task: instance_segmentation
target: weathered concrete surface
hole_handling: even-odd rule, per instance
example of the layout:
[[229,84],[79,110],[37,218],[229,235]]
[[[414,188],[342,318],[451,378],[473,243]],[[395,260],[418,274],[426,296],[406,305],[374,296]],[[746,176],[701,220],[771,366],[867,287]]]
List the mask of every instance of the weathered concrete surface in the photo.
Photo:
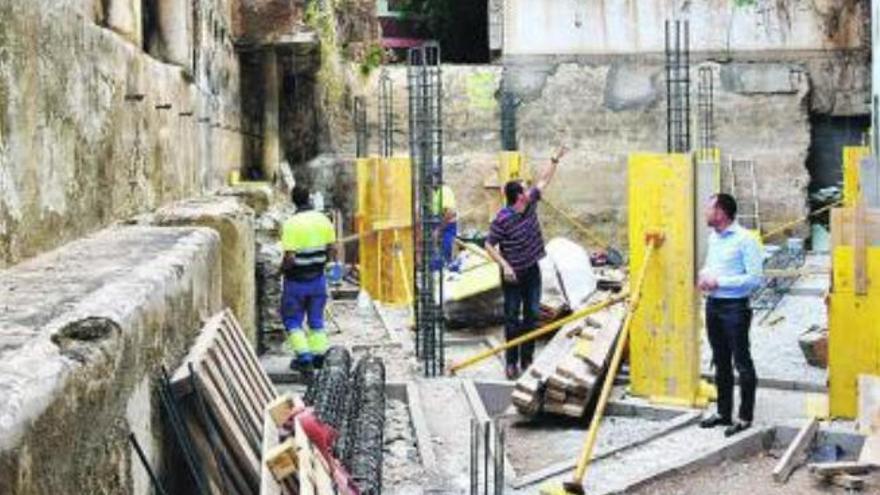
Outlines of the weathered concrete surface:
[[178,66],[167,64],[144,51],[140,42],[140,2],[79,0],[75,1],[34,0],[0,2],[0,127],[0,267],[4,267],[70,241],[117,220],[219,186],[229,170],[240,167],[242,149],[239,96],[239,65],[226,25],[228,0],[203,0],[191,9],[199,24],[193,26],[195,59],[185,72]]
[[30,495],[49,493],[151,494],[147,477],[126,438],[131,430],[145,447],[153,466],[161,466],[173,441],[161,437],[158,401],[150,391],[161,365],[173,370],[180,362],[203,320],[221,308],[220,238],[213,230],[202,228],[120,227],[108,229],[0,272],[0,486],[0,493]]
[[676,0],[599,0],[588,2],[549,0],[509,0],[504,7],[504,54],[590,54],[663,52],[665,44],[664,19],[690,20],[690,48],[695,51],[719,51],[741,50],[760,51],[787,50],[821,50],[829,47],[851,48],[860,46],[866,34],[866,19],[869,15],[868,3],[856,0],[820,0],[809,2],[790,0],[744,2],[735,0],[681,2]]
[[223,304],[231,309],[245,331],[249,341],[255,346],[257,338],[255,304],[255,237],[254,214],[252,210],[232,197],[212,196],[187,200],[160,208],[154,215],[154,223],[158,225],[173,226],[200,226],[212,228],[220,235],[222,268],[222,296]]

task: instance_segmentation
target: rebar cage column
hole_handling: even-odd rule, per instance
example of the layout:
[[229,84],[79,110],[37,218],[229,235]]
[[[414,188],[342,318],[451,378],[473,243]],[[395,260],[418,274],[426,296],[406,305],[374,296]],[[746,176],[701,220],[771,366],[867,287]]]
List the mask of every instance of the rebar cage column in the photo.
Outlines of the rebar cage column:
[[439,203],[443,205],[442,192],[443,175],[442,80],[440,46],[433,41],[410,50],[408,56],[408,74],[410,121],[410,149],[413,172],[413,224],[417,226],[414,233],[414,275],[413,279],[415,299],[414,306],[416,329],[416,355],[423,360],[425,376],[436,376],[443,373],[445,320],[443,309],[443,266],[439,235],[433,233],[441,226],[442,210],[433,208],[435,195],[439,196]]
[[672,21],[666,20],[665,25],[665,58],[667,98],[667,153],[686,153],[690,151],[690,77],[689,22],[678,20]]
[[712,68],[708,66],[699,67],[698,74],[697,101],[699,116],[700,148],[699,160],[712,160],[715,147],[714,112],[714,74]]
[[388,158],[394,155],[394,137],[395,127],[393,105],[393,82],[387,70],[383,69],[380,76],[379,81],[378,113],[379,127],[379,156]]

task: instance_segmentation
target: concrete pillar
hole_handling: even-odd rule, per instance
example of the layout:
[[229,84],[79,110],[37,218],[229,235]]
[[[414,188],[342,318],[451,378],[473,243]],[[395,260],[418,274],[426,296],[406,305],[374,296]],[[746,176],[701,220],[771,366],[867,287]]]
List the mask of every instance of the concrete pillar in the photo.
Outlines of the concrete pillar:
[[142,44],[143,35],[141,21],[141,0],[110,0],[106,5],[105,19],[107,27],[139,46]]
[[161,56],[166,62],[174,64],[190,70],[192,66],[192,46],[191,23],[192,12],[190,8],[190,2],[186,0],[158,0],[158,28],[161,45]]
[[263,90],[264,103],[263,126],[262,167],[264,179],[270,182],[274,181],[280,159],[279,118],[280,85],[277,56],[273,48],[264,52],[263,64],[264,92]]

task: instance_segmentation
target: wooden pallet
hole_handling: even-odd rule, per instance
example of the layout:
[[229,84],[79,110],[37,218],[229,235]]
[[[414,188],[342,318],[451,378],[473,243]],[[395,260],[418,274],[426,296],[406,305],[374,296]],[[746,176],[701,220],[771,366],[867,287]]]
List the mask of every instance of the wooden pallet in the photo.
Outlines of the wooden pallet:
[[[582,417],[593,395],[600,385],[599,379],[606,367],[625,314],[624,305],[615,305],[600,312],[562,327],[538,355],[533,364],[519,379],[512,394],[512,402],[522,414],[533,415],[541,411],[575,417]],[[611,297],[610,293],[598,292],[584,304],[592,305]]]
[[[225,462],[227,479],[234,479],[237,486],[250,488],[237,490],[251,493],[259,488],[261,473],[260,447],[264,433],[264,409],[278,396],[275,388],[260,365],[257,357],[232,313],[227,309],[215,315],[205,324],[185,360],[172,376],[171,383],[176,399],[184,404],[187,424],[193,435],[200,457],[213,465],[209,472],[212,478],[218,475],[220,463],[214,462],[219,456],[226,456],[229,462]],[[193,387],[198,386],[198,394]]]

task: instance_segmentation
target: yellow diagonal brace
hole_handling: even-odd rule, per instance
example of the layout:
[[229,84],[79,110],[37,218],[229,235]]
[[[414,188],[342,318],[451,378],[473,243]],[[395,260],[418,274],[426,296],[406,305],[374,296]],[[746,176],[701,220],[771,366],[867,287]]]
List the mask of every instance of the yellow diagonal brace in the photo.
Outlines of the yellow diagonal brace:
[[603,416],[613,383],[622,358],[632,320],[641,298],[642,287],[650,262],[651,256],[662,240],[658,237],[649,243],[641,269],[632,292],[627,314],[617,340],[612,357],[591,422],[583,449],[579,457],[574,474],[573,483],[581,486],[590,460],[597,435],[599,424]]

